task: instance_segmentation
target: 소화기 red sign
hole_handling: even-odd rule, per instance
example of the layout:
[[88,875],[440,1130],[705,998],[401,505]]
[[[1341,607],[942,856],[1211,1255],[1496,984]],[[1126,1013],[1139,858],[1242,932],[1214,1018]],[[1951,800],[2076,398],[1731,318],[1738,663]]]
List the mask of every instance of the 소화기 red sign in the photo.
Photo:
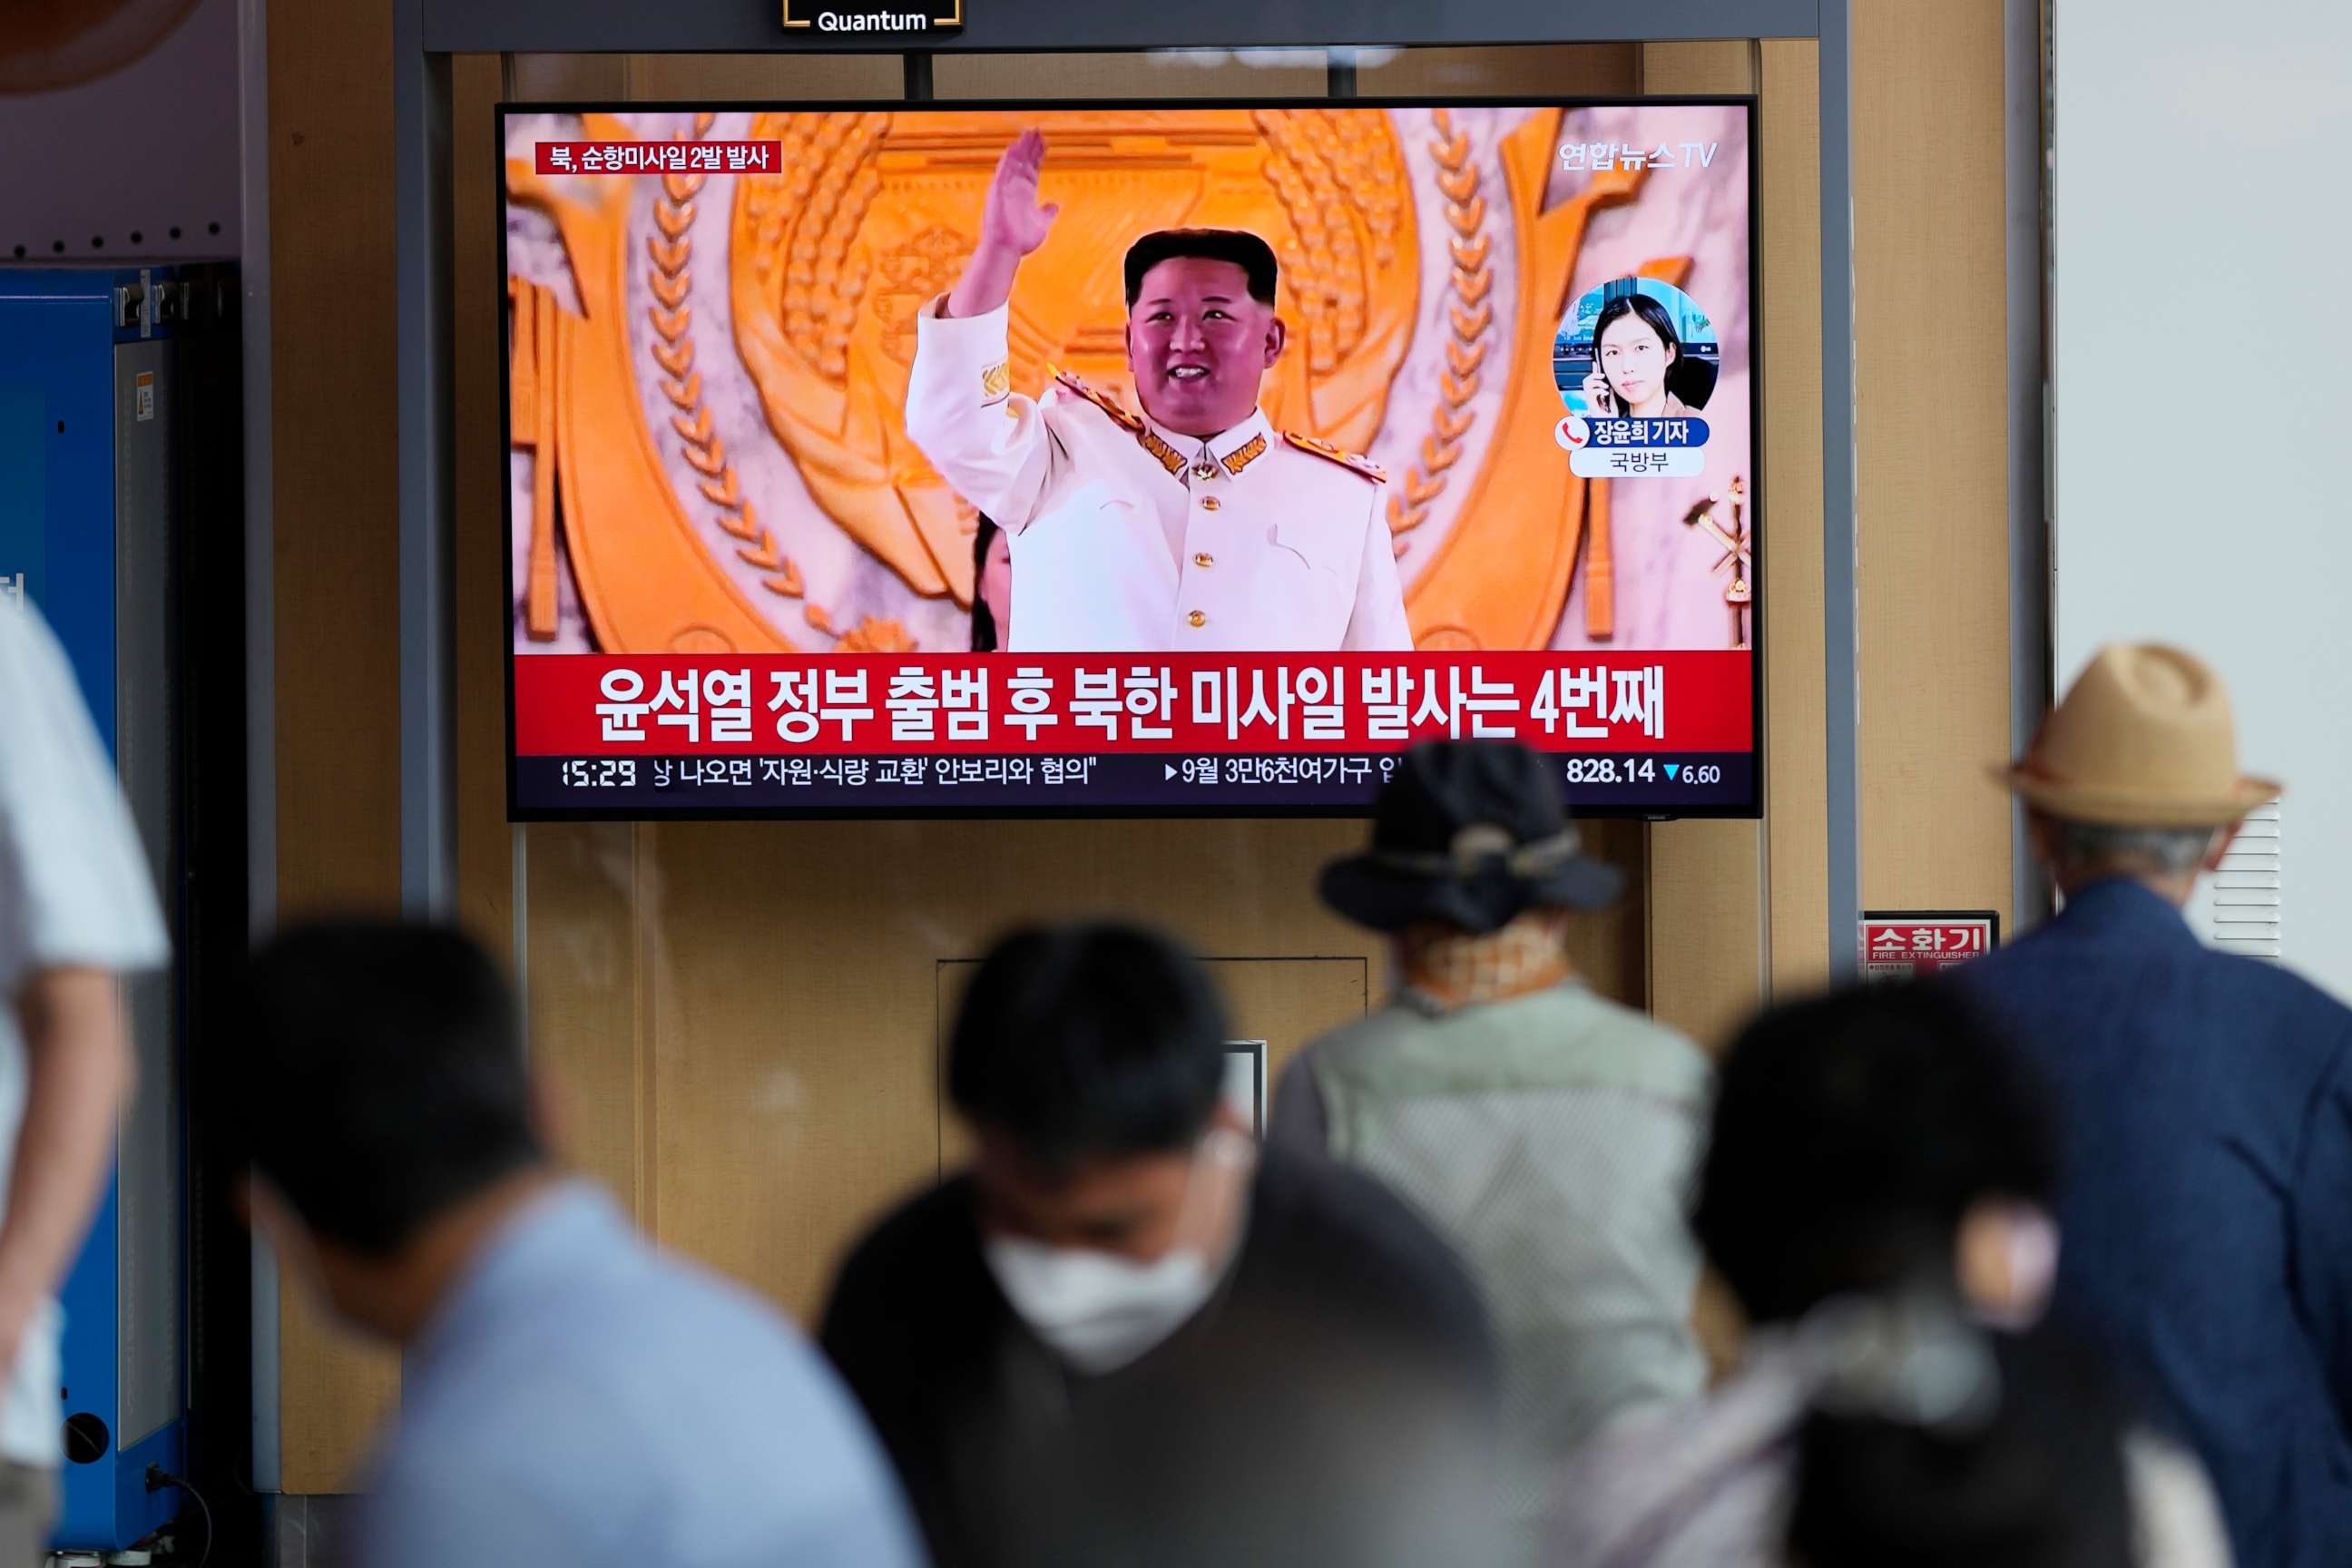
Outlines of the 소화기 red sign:
[[1869,980],[1909,978],[1934,974],[1990,952],[1999,945],[1999,915],[1995,910],[1965,911],[1868,911],[1862,917],[1860,954],[1863,978]]

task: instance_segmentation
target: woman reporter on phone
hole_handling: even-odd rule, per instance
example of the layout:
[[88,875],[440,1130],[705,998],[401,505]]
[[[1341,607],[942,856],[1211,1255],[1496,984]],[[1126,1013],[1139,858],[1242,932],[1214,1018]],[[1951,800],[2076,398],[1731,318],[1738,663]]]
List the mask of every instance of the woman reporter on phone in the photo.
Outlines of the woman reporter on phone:
[[1685,417],[1694,412],[1668,389],[1669,371],[1682,357],[1682,345],[1670,316],[1661,302],[1635,292],[1612,298],[1601,310],[1593,337],[1595,365],[1583,380],[1582,390],[1596,417]]

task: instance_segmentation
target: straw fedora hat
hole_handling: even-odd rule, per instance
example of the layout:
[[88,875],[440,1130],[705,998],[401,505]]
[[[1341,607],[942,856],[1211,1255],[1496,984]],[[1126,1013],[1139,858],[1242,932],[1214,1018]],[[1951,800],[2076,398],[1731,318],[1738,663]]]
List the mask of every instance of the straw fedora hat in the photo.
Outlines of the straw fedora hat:
[[2281,794],[2278,782],[2241,775],[2237,766],[2234,721],[2227,689],[2211,668],[2190,654],[2159,644],[2120,644],[2102,647],[2045,721],[2025,757],[1995,775],[2031,805],[2060,819],[2106,826],[2188,829],[2225,826]]

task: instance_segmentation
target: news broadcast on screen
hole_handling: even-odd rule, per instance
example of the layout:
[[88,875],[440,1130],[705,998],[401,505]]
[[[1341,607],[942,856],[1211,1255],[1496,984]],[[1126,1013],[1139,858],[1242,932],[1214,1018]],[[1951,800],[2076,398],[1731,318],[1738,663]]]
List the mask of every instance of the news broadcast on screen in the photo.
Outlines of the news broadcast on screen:
[[1759,804],[1759,521],[1768,491],[1756,468],[1753,109],[1748,100],[1541,103],[1263,101],[1232,106],[503,107],[511,813],[516,816],[1360,813],[1414,741],[1507,735],[1554,755],[1564,796],[1580,814],[1754,815]]

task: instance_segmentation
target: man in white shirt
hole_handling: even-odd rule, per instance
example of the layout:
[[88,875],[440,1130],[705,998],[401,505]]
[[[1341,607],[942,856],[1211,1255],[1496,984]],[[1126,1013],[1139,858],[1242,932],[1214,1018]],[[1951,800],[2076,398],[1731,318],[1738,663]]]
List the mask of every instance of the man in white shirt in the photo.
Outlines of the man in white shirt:
[[58,1288],[72,1264],[102,1190],[113,1146],[116,1111],[132,1079],[117,976],[165,963],[169,944],[145,862],[111,767],[62,650],[36,610],[21,602],[0,599],[0,1366],[7,1376],[0,1402],[0,1566],[20,1568],[45,1561],[60,1451]]
[[1384,510],[1384,475],[1368,460],[1298,433],[1275,433],[1256,402],[1262,379],[1286,346],[1286,328],[1275,312],[1277,263],[1265,240],[1240,230],[1176,229],[1143,236],[1126,254],[1127,351],[1140,416],[1064,372],[1038,400],[1010,390],[1008,301],[1020,262],[1045,242],[1058,208],[1037,200],[1044,140],[1030,130],[1005,152],[986,197],[979,242],[956,288],[921,308],[906,413],[907,431],[951,486],[1010,535],[1016,620],[1011,651],[1392,651],[1412,647]]

